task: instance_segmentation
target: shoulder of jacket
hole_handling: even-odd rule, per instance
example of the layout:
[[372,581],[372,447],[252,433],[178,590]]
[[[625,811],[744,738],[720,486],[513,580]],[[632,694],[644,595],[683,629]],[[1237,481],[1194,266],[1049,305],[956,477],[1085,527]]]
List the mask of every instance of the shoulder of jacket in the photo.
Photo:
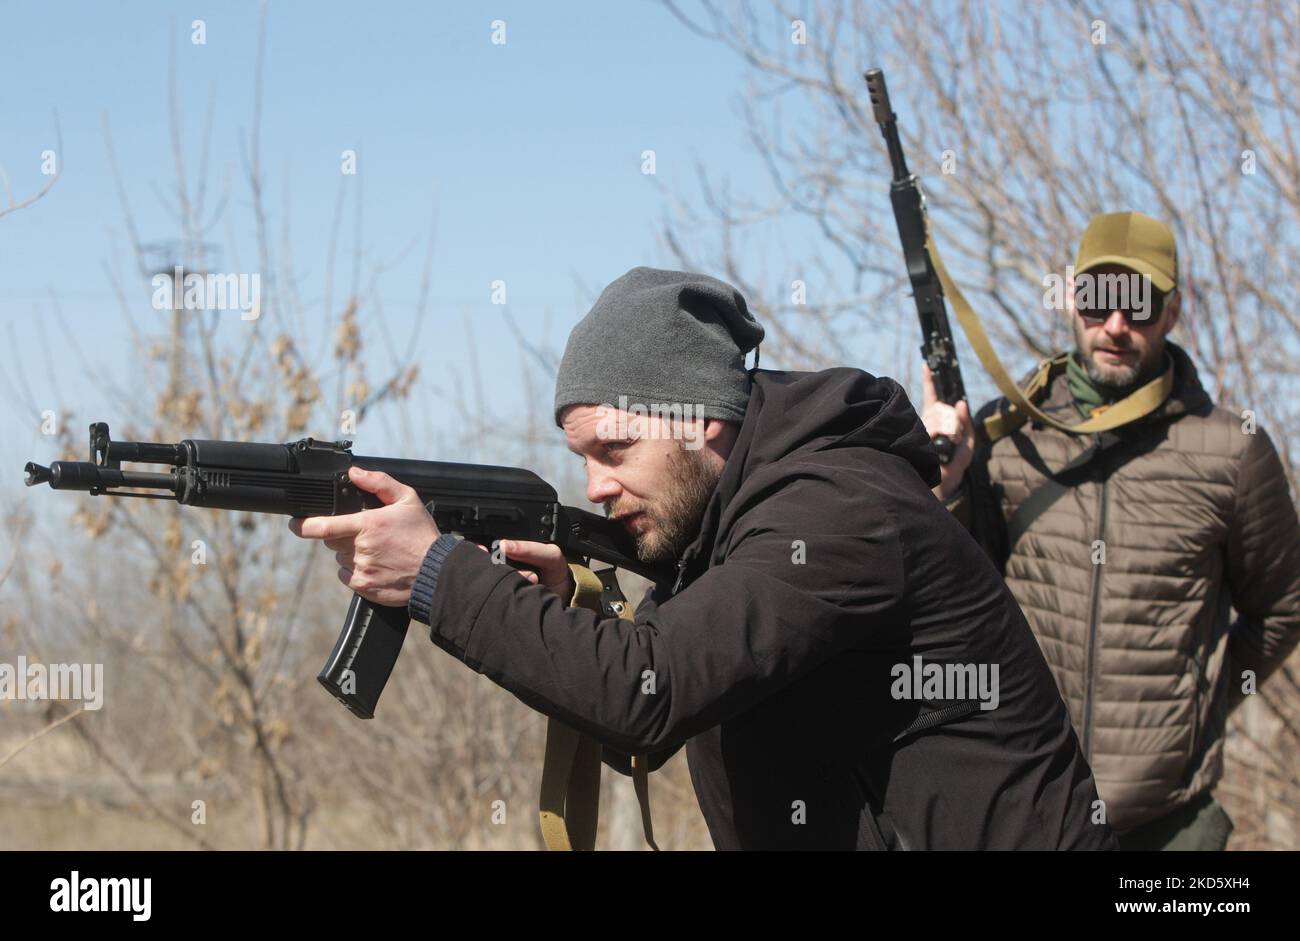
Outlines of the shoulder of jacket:
[[[975,417],[985,417],[1009,401],[1006,396],[998,396],[983,405],[978,411],[974,413]],[[1041,364],[1040,363],[1021,375],[1016,382],[1016,387],[1023,390],[1027,387],[1036,375]]]
[[878,482],[883,470],[892,467],[904,469],[913,467],[903,456],[864,445],[850,445],[819,450],[789,454],[763,465],[745,476],[738,487],[739,492],[758,492],[772,496],[792,485],[802,482],[823,486],[831,490],[844,488],[848,481],[853,481],[846,494],[861,483]]
[[[1032,430],[1036,432],[1044,431],[1066,438],[1066,433],[1054,428],[1040,426],[1030,417],[1017,425],[1014,431],[1006,434],[979,450],[991,453],[993,449],[1015,448],[1012,439],[1017,435]],[[1057,394],[1060,384],[1066,382],[1063,365],[1056,365],[1053,369],[1048,386],[1030,399],[1035,405],[1052,413],[1059,410],[1056,406],[1047,403]],[[1004,412],[1010,403],[1006,396],[999,396],[987,402],[972,416],[977,423],[985,422],[990,416]],[[1037,374],[1042,362],[1023,375],[1016,384],[1019,389],[1025,390]],[[1059,356],[1052,359],[1058,360]]]
[[836,448],[831,450],[789,456],[766,465],[746,477],[729,503],[728,511],[738,520],[743,518],[761,527],[767,527],[793,513],[800,518],[791,522],[797,526],[811,514],[825,518],[834,517],[850,528],[893,516],[888,500],[863,498],[864,491],[878,490],[883,493],[897,493],[900,485],[895,478],[894,469],[900,475],[916,473],[904,457],[870,448]]
[[1168,448],[1184,453],[1217,457],[1240,462],[1245,456],[1253,438],[1264,431],[1258,427],[1253,413],[1248,410],[1239,415],[1217,404],[1204,414],[1186,413],[1167,423]]

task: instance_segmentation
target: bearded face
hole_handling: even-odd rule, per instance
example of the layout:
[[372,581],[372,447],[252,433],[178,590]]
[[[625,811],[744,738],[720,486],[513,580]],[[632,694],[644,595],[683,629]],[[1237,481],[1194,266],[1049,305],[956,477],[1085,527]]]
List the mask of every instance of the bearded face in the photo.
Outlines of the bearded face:
[[697,536],[703,516],[738,433],[738,424],[714,419],[683,419],[638,416],[603,406],[573,405],[564,410],[562,421],[568,448],[583,459],[587,480],[587,500],[603,506],[608,516],[620,522],[635,538],[639,558],[650,563],[676,559]]
[[[1074,295],[1072,290],[1066,295],[1070,300],[1070,315],[1077,351],[1090,378],[1097,386],[1119,393],[1127,392],[1152,379],[1163,370],[1165,338],[1176,322],[1178,314],[1178,295],[1176,291],[1156,302],[1158,313],[1146,320],[1135,319],[1130,311],[1117,309],[1081,312],[1074,303]],[[1098,275],[1135,273],[1120,266],[1101,266],[1088,273]]]
[[681,448],[668,454],[665,484],[656,500],[639,500],[626,496],[606,503],[606,515],[621,519],[635,535],[639,559],[648,562],[670,561],[678,557],[698,534],[705,510],[721,474],[707,459],[702,451]]

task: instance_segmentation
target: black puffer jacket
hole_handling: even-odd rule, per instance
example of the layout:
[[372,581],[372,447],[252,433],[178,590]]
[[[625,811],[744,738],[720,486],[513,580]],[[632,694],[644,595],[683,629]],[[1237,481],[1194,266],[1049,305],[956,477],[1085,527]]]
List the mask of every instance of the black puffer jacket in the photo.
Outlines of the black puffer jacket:
[[[629,623],[575,610],[468,545],[455,547],[442,567],[430,614],[432,641],[537,708],[606,743],[609,764],[621,765],[620,754],[651,752],[659,762],[684,742],[702,812],[718,849],[989,848],[1111,848],[1114,842],[1107,825],[1090,822],[1097,793],[1059,694],[1028,625],[992,564],[928,488],[938,481],[938,464],[924,428],[897,382],[839,367],[817,373],[756,372],[748,412],[696,540],[683,556],[679,584],[655,586]],[[910,677],[916,656],[925,664],[997,667],[997,708],[947,689],[926,690],[930,702],[896,697],[904,667]],[[646,670],[654,672],[654,693],[643,692]]]

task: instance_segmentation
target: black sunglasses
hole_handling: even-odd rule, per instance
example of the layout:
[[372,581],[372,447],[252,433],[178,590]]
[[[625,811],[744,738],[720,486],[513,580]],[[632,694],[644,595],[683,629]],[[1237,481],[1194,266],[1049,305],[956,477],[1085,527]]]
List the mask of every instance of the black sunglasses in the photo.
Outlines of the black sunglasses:
[[1120,310],[1129,325],[1146,326],[1159,321],[1169,294],[1151,288],[1149,302],[1144,309],[1135,304],[1131,298],[1123,304],[1109,303],[1099,304],[1094,301],[1090,290],[1087,297],[1081,300],[1081,286],[1075,286],[1075,310],[1082,319],[1093,324],[1104,323],[1113,311]]

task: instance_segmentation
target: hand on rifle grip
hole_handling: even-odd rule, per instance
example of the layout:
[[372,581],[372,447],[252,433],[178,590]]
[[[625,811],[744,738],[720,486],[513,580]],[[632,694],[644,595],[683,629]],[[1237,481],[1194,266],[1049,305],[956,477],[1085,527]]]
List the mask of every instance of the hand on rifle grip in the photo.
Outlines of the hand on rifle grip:
[[973,457],[975,441],[974,424],[970,415],[968,402],[961,400],[955,406],[939,401],[928,365],[923,364],[923,409],[921,418],[941,462],[941,484],[933,490],[942,500],[950,496],[958,489]]

